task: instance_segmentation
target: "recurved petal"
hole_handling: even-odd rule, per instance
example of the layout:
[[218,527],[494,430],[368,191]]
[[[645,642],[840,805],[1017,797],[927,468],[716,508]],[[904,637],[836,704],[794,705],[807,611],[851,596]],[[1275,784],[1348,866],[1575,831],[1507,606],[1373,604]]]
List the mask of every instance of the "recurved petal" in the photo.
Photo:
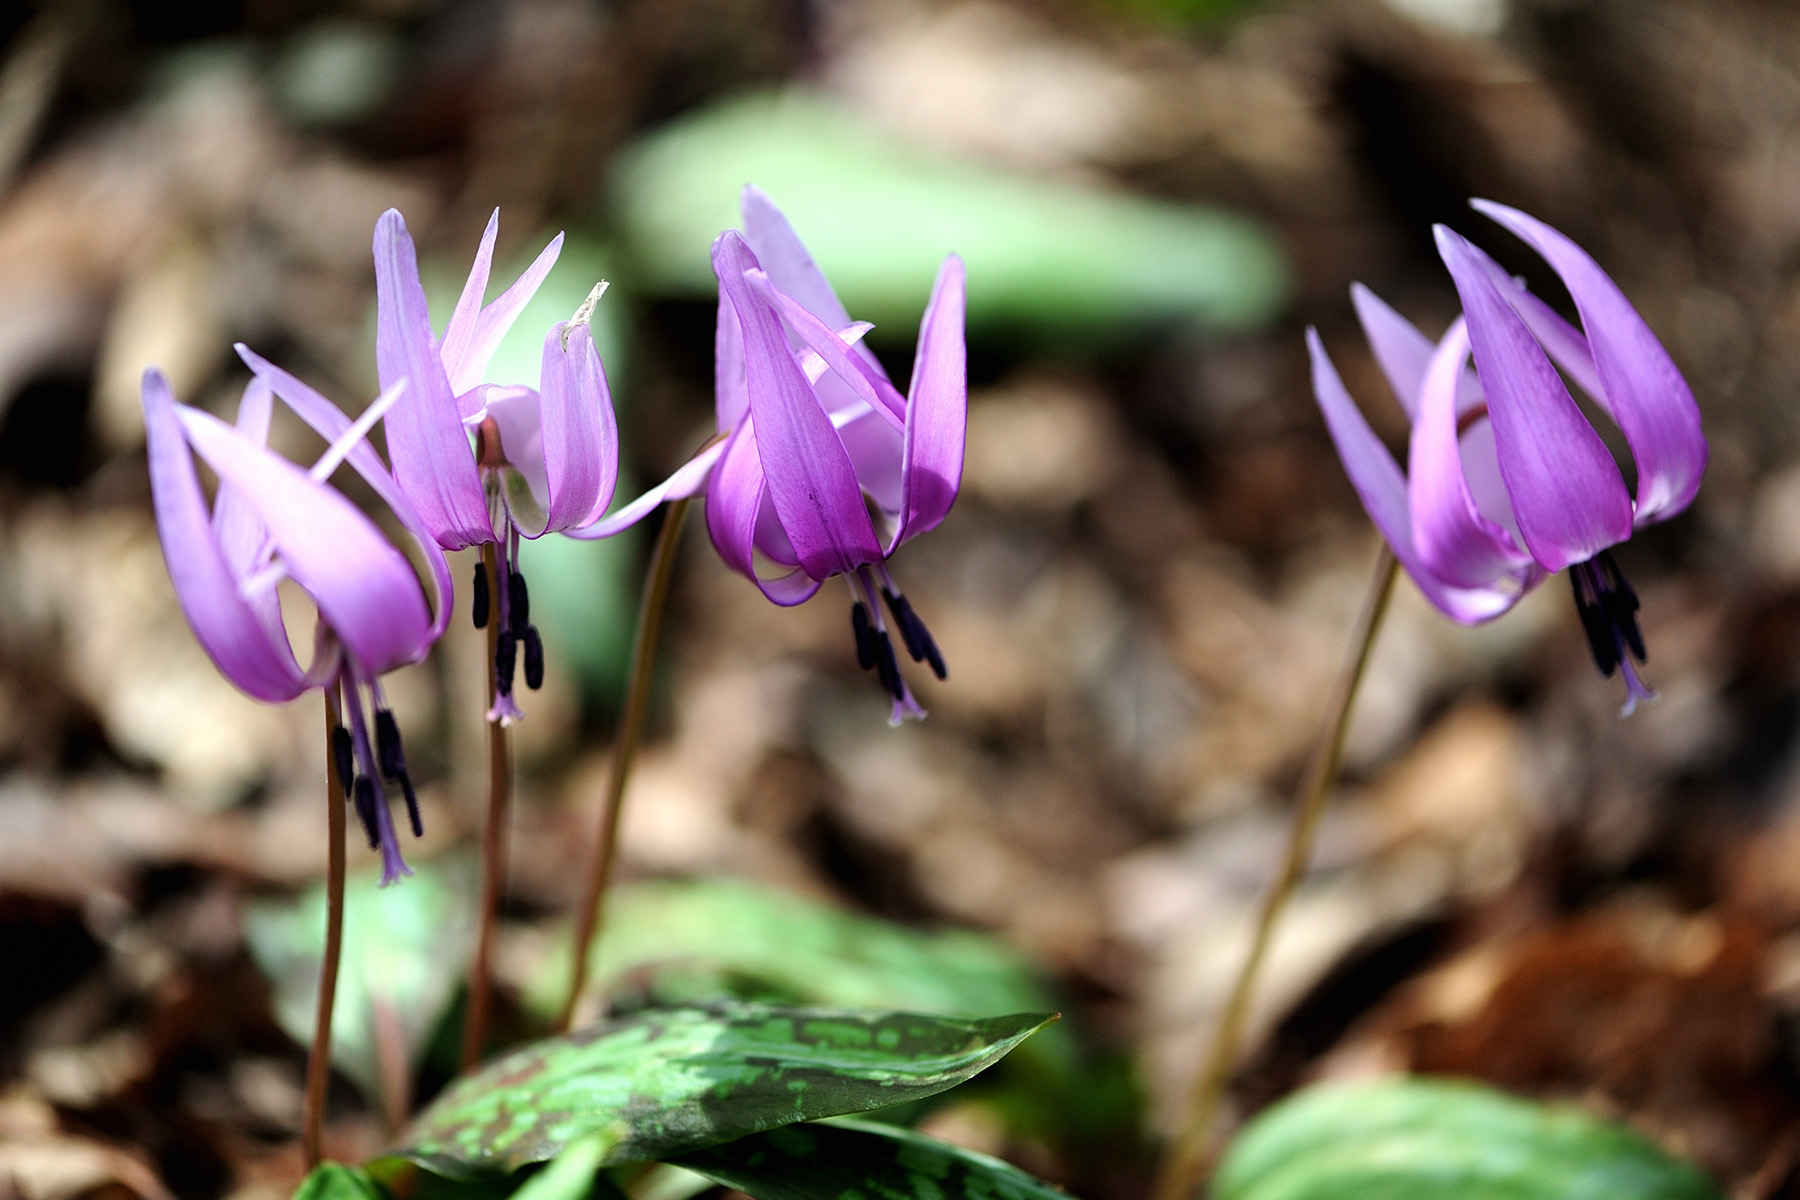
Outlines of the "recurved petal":
[[591,521],[609,505],[617,476],[618,440],[615,416],[603,366],[585,322],[568,331],[567,347],[561,341],[566,326],[558,323],[545,339],[541,369],[543,446],[549,496],[549,530],[562,530]]
[[[433,584],[432,605],[435,615],[429,640],[434,643],[447,627],[453,603],[454,590],[447,561],[433,529],[423,519],[368,442],[359,440],[350,448],[345,460],[393,512],[418,546]],[[239,343],[234,346],[240,357],[258,378],[266,380],[271,388],[296,414],[329,443],[340,440],[353,423],[343,411],[312,387]]]
[[723,562],[755,583],[772,602],[785,606],[797,605],[815,594],[821,584],[800,569],[766,579],[756,569],[755,553],[759,519],[765,506],[771,508],[755,436],[753,418],[747,418],[720,447],[721,454],[707,484],[705,512],[709,535]]
[[883,558],[849,455],[790,350],[774,308],[753,290],[745,274],[759,265],[736,231],[726,231],[714,242],[714,267],[738,315],[743,331],[750,414],[757,426],[756,440],[771,500],[808,576],[820,580]]
[[480,311],[469,345],[457,370],[451,376],[453,388],[460,392],[481,382],[496,349],[556,263],[565,237],[559,232],[520,277],[500,297]]
[[1562,279],[1578,309],[1608,409],[1624,435],[1637,465],[1636,520],[1641,524],[1665,518],[1685,509],[1698,491],[1709,453],[1693,393],[1658,339],[1614,282],[1585,251],[1560,232],[1516,209],[1477,199],[1473,207],[1509,228],[1542,255]]
[[1308,328],[1307,337],[1315,396],[1346,471],[1372,521],[1415,583],[1436,608],[1459,622],[1473,624],[1500,615],[1516,603],[1518,595],[1493,588],[1455,588],[1429,571],[1421,561],[1413,542],[1406,479],[1346,389],[1315,330]]
[[715,336],[715,407],[717,431],[723,433],[734,429],[747,415],[749,402],[745,372],[743,338],[740,323],[725,289],[721,287],[718,301]]
[[[1397,400],[1410,420],[1417,420],[1418,394],[1436,347],[1434,342],[1372,291],[1360,283],[1352,283],[1352,301],[1373,353]],[[1479,399],[1479,389],[1473,371],[1465,370],[1459,380],[1457,403],[1459,413],[1469,410]]]
[[1451,586],[1474,588],[1492,586],[1497,580],[1524,569],[1532,559],[1501,525],[1483,516],[1466,477],[1455,409],[1455,382],[1470,351],[1466,324],[1460,319],[1453,324],[1435,353],[1421,386],[1419,415],[1412,432],[1409,454],[1409,509],[1414,543],[1424,568]]
[[286,573],[311,595],[325,621],[363,669],[378,674],[418,659],[430,643],[431,618],[418,580],[406,558],[392,546],[370,520],[328,484],[316,481],[292,463],[241,437],[232,428],[203,412],[186,408],[176,414],[189,443],[223,480],[239,491],[268,528],[275,552]]
[[614,512],[586,526],[564,530],[566,536],[586,540],[613,536],[643,519],[664,501],[681,499],[694,495],[706,487],[713,471],[727,444],[723,439],[712,443],[679,468],[667,479]]
[[[465,374],[462,369],[469,352],[489,280],[498,227],[499,211],[497,207],[490,216],[467,279],[440,341],[440,356],[454,393],[461,399],[480,379],[461,382]],[[466,408],[460,414],[466,419],[474,414]]]
[[1633,505],[1617,467],[1597,433],[1582,414],[1538,342],[1495,285],[1465,239],[1440,225],[1436,231],[1440,252],[1451,273],[1463,305],[1475,361],[1494,430],[1499,465],[1526,547],[1544,571],[1555,572],[1630,537]]
[[744,239],[778,288],[792,297],[824,323],[835,328],[850,324],[850,317],[831,285],[783,213],[767,194],[754,185],[746,185],[741,195],[741,208],[744,220]]
[[142,397],[146,427],[148,463],[158,532],[176,597],[199,642],[227,678],[252,697],[273,702],[290,700],[305,690],[304,676],[284,635],[278,641],[238,591],[239,578],[232,572],[213,533],[203,492],[166,378],[153,367],[142,376]]
[[908,395],[902,473],[903,486],[901,520],[888,550],[937,526],[949,512],[958,494],[963,463],[967,420],[967,384],[964,318],[965,302],[965,270],[962,258],[952,253],[941,266],[920,329]]
[[399,212],[390,208],[377,222],[374,245],[377,292],[377,367],[383,391],[404,378],[408,389],[404,398],[386,417],[387,443],[396,479],[431,532],[446,550],[492,541],[494,536],[470,443],[431,334],[425,298],[419,279],[414,245]]

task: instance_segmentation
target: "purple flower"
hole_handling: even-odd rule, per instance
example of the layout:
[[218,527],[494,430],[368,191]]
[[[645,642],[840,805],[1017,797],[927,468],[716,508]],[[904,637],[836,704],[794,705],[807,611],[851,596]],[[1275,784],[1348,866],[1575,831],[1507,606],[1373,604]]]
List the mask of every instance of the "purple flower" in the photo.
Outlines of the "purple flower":
[[[423,831],[396,724],[380,687],[380,675],[423,658],[447,624],[451,581],[446,560],[364,438],[368,430],[399,397],[399,388],[389,389],[354,423],[330,403],[270,366],[248,384],[234,427],[176,401],[162,372],[147,369],[142,384],[150,475],[158,530],[177,599],[199,641],[228,679],[256,699],[284,703],[315,687],[337,689],[351,725],[333,737],[340,775],[373,847],[382,850],[384,884],[410,872],[400,853],[382,780],[394,780],[403,791],[415,837]],[[415,570],[370,520],[326,481],[347,460],[419,540],[434,587],[436,606],[428,606]],[[273,396],[277,393],[331,445],[311,470],[303,470],[266,448]],[[310,596],[319,612],[311,664],[300,667],[283,625],[276,584],[290,578]],[[219,478],[210,511],[193,460],[196,453]],[[365,689],[373,709],[373,743],[360,697]]]
[[[1638,599],[1608,551],[1639,527],[1677,514],[1694,499],[1706,464],[1707,449],[1694,396],[1662,345],[1613,281],[1571,239],[1520,211],[1477,200],[1474,206],[1522,238],[1549,263],[1569,291],[1583,326],[1576,330],[1472,243],[1440,225],[1434,232],[1465,311],[1436,345],[1365,288],[1353,288],[1353,301],[1378,362],[1413,425],[1405,477],[1351,399],[1314,330],[1308,330],[1315,393],[1345,466],[1373,521],[1429,600],[1452,619],[1471,624],[1497,617],[1548,576],[1568,567],[1577,608],[1596,663],[1605,676],[1621,669],[1627,686],[1626,713],[1654,694],[1636,673],[1647,654],[1636,616]],[[1634,497],[1608,449],[1568,392],[1565,374],[1619,427],[1637,468]]]
[[[543,662],[541,640],[529,617],[529,595],[518,565],[519,541],[589,523],[609,505],[617,475],[617,430],[607,381],[584,314],[552,327],[545,338],[538,387],[481,383],[494,351],[553,266],[562,245],[560,233],[502,296],[483,306],[497,233],[498,211],[490,219],[462,293],[440,338],[433,336],[413,243],[399,212],[389,209],[377,221],[373,244],[378,298],[377,365],[384,389],[404,380],[408,388],[386,420],[387,444],[396,479],[436,539],[447,551],[491,542],[498,547],[502,586],[495,600],[501,629],[495,664],[496,702],[488,717],[508,724],[522,716],[513,699],[514,667],[523,651],[528,687],[540,686]],[[474,610],[477,627],[485,626],[489,607],[485,574],[478,566]]]
[[[938,275],[921,324],[909,393],[902,397],[861,339],[871,326],[853,321],[783,214],[763,192],[751,186],[742,195],[744,230],[721,233],[711,253],[721,287],[715,348],[717,440],[651,492],[572,536],[606,537],[639,520],[663,501],[705,492],[708,530],[719,555],[778,605],[802,604],[832,575],[848,580],[858,660],[875,671],[892,700],[892,721],[925,716],[901,675],[882,601],[910,656],[944,679],[948,673],[938,646],[887,570],[886,562],[902,543],[939,525],[955,501],[961,478],[967,405],[964,331],[964,266],[959,256],[948,256]],[[758,555],[776,568],[770,575],[757,569]]]

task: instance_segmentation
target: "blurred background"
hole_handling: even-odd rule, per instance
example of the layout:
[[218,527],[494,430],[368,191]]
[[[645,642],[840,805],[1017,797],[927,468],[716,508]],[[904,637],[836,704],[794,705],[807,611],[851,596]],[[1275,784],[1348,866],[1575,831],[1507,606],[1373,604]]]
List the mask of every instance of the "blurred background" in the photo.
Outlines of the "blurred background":
[[[778,610],[688,530],[647,743],[624,819],[625,892],[599,966],[617,1005],[726,993],[988,1012],[1053,1004],[1068,1018],[1037,1056],[919,1116],[934,1133],[1003,1155],[1094,1200],[1139,1195],[1245,943],[1377,546],[1310,398],[1301,331],[1315,324],[1380,432],[1401,446],[1406,428],[1355,328],[1346,288],[1361,279],[1435,336],[1456,303],[1428,232],[1440,220],[1473,237],[1567,311],[1553,275],[1464,202],[1479,195],[1524,208],[1571,234],[1611,271],[1688,373],[1705,415],[1712,465],[1695,508],[1619,552],[1640,593],[1658,704],[1620,721],[1621,686],[1597,676],[1560,580],[1487,628],[1454,627],[1402,582],[1353,730],[1344,784],[1270,962],[1232,1101],[1245,1114],[1311,1079],[1407,1069],[1461,1073],[1623,1117],[1751,1198],[1793,1194],[1800,1167],[1800,11],[1774,0],[984,0],[77,0],[0,5],[0,1103],[0,1172],[24,1196],[285,1197],[297,1180],[301,1085],[324,852],[315,698],[282,710],[245,700],[211,668],[175,607],[151,519],[136,378],[157,362],[186,400],[228,412],[247,377],[229,349],[241,339],[356,410],[373,395],[372,221],[395,205],[417,236],[440,323],[495,206],[506,273],[566,229],[563,257],[491,377],[534,383],[542,331],[608,278],[596,325],[624,432],[622,499],[663,477],[712,431],[709,243],[753,180],[783,205],[900,381],[933,271],[949,250],[968,258],[971,392],[965,486],[951,518],[892,564],[950,661],[947,684],[910,673],[931,719],[892,731],[875,681],[857,670],[841,592]],[[339,1155],[366,1154],[450,1072],[481,778],[481,648],[465,604],[435,657],[389,681],[426,802],[419,878],[383,894],[355,884],[331,1139]],[[546,539],[525,552],[550,669],[518,732],[518,797],[501,959],[507,1037],[546,1027],[607,760],[649,530],[596,546]],[[316,452],[296,424],[275,439],[297,457]]]

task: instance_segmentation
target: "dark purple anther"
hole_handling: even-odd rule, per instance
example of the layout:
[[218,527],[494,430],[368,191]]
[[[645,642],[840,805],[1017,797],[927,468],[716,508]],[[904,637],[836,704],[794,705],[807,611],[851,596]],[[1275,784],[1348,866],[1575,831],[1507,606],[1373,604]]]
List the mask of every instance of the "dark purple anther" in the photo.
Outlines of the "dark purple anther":
[[872,625],[868,609],[862,602],[858,601],[853,604],[852,613],[852,623],[855,640],[858,663],[862,669],[867,670],[876,667],[878,655],[875,645],[876,635]]
[[340,724],[332,730],[331,749],[335,769],[346,799],[351,798],[355,775],[353,739],[348,729]]
[[512,694],[516,669],[518,644],[516,636],[509,631],[503,631],[498,636],[496,645],[494,666],[496,691],[499,695],[508,696]]
[[877,656],[876,663],[878,676],[883,687],[896,701],[903,701],[907,694],[891,639],[884,631],[876,631],[872,637]]
[[376,810],[376,801],[373,782],[368,776],[360,776],[355,779],[354,788],[354,802],[358,817],[363,826],[370,849],[377,849],[380,845],[380,835]]
[[403,778],[407,773],[404,753],[397,724],[390,709],[378,708],[375,713],[376,756],[379,768],[384,778]]
[[935,676],[941,681],[947,679],[947,668],[941,653],[929,631],[903,594],[883,587],[882,593],[910,656],[916,662],[928,662]]
[[527,586],[522,574],[512,570],[509,574],[509,631],[517,638],[524,638],[526,631],[530,626],[529,617],[530,604]]
[[474,628],[485,629],[490,618],[490,606],[491,600],[487,572],[484,563],[477,562],[475,566],[471,611]]
[[544,655],[541,639],[535,626],[527,626],[522,640],[525,681],[529,689],[538,690],[542,685],[544,674]]

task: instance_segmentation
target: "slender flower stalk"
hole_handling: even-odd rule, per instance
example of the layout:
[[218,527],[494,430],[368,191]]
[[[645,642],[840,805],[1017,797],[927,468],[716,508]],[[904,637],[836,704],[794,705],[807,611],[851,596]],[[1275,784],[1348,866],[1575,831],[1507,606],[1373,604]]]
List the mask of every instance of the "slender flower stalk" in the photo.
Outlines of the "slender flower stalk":
[[1354,704],[1392,593],[1399,562],[1386,545],[1379,554],[1365,603],[1350,643],[1350,649],[1327,710],[1325,726],[1296,803],[1282,863],[1263,900],[1251,942],[1190,1093],[1182,1125],[1161,1166],[1152,1193],[1152,1200],[1187,1200],[1212,1158],[1218,1110],[1234,1067],[1255,984],[1280,917],[1310,861],[1319,822],[1336,779]]
[[323,1157],[323,1119],[329,1083],[331,1034],[341,953],[345,885],[346,819],[334,743],[343,724],[336,688],[324,688],[326,788],[328,843],[327,868],[327,915],[313,1038],[308,1057],[303,1124],[303,1144],[307,1168],[316,1167]]
[[[1466,239],[1440,225],[1435,238],[1465,311],[1436,344],[1360,284],[1352,296],[1375,357],[1413,425],[1405,476],[1352,400],[1315,331],[1308,330],[1315,394],[1343,462],[1372,520],[1427,599],[1452,619],[1471,625],[1499,616],[1550,575],[1568,568],[1576,605],[1596,666],[1606,677],[1620,671],[1626,686],[1625,714],[1655,695],[1637,671],[1648,655],[1637,619],[1638,599],[1609,551],[1637,529],[1684,511],[1699,488],[1709,454],[1694,396],[1662,345],[1613,281],[1570,238],[1520,211],[1482,200],[1473,205],[1521,238],[1548,262],[1568,290],[1582,325],[1572,326]],[[1636,467],[1635,494],[1627,488],[1617,462],[1567,390],[1566,375],[1618,426]]]
[[[951,254],[940,270],[922,321],[908,394],[902,396],[861,340],[871,326],[853,321],[783,214],[766,195],[752,186],[743,193],[744,231],[728,230],[715,241],[711,257],[721,287],[715,352],[717,427],[721,437],[660,485],[605,518],[570,531],[572,537],[608,537],[638,521],[661,503],[705,492],[707,528],[719,556],[781,606],[802,604],[833,576],[844,576],[852,597],[851,618],[859,665],[874,671],[891,700],[892,723],[925,716],[901,673],[888,619],[911,658],[945,679],[946,662],[929,632],[888,571],[888,560],[902,544],[940,524],[954,502],[961,479],[967,406],[963,262]],[[758,568],[758,559],[774,565],[772,575]]]
[[[401,394],[392,387],[353,422],[326,400],[270,366],[246,387],[234,427],[177,402],[161,372],[147,369],[142,386],[150,474],[158,531],[178,602],[201,644],[227,678],[255,699],[283,703],[317,687],[325,696],[328,811],[327,923],[313,1044],[309,1056],[303,1138],[309,1163],[319,1159],[343,909],[346,802],[353,802],[371,848],[381,851],[384,885],[410,873],[399,848],[384,781],[401,789],[415,837],[423,829],[398,730],[378,680],[388,670],[420,660],[446,627],[450,586],[448,563],[363,438]],[[346,461],[361,475],[419,541],[437,602],[429,604],[413,567],[374,524],[326,481]],[[331,444],[309,471],[267,450],[267,435],[277,395]],[[289,579],[311,596],[318,613],[311,664],[302,669],[286,633],[276,587]],[[196,454],[215,471],[220,483],[209,511],[194,463]],[[365,714],[364,693],[374,711],[373,741]]]
[[[506,861],[505,849],[511,782],[510,750],[507,730],[501,722],[490,721],[487,727],[489,776],[482,837],[482,869],[476,945],[469,972],[469,999],[461,1049],[461,1065],[466,1071],[480,1062],[485,1046],[492,991],[492,961],[500,898],[503,893]],[[494,545],[482,546],[481,576],[497,589],[500,565]],[[502,633],[500,622],[493,622],[487,630],[490,658]],[[490,710],[497,698],[498,673],[490,673],[488,681]]]
[[681,535],[692,499],[686,496],[671,503],[658,534],[644,588],[633,643],[632,663],[616,746],[609,770],[594,850],[588,866],[577,916],[568,989],[556,1026],[558,1033],[569,1030],[587,976],[591,948],[604,928],[605,902],[617,853],[617,843],[625,791],[648,713],[654,665]]

